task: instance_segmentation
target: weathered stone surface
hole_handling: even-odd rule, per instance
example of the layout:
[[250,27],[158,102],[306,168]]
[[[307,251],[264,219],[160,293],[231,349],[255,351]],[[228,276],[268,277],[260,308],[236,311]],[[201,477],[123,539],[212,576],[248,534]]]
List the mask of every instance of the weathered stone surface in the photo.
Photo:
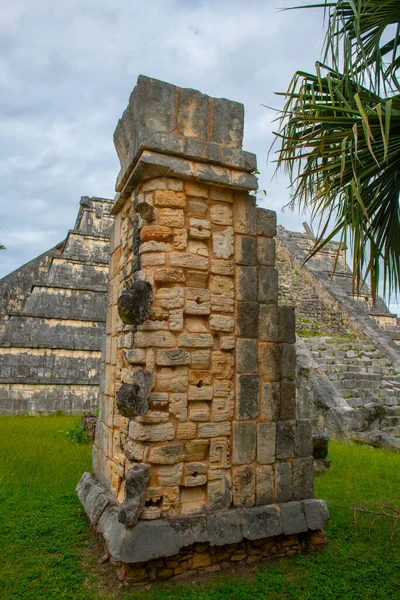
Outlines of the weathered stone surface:
[[295,310],[293,306],[284,305],[279,307],[279,341],[281,342],[294,344],[296,340],[295,325]]
[[294,381],[281,380],[281,402],[280,419],[284,421],[285,420],[296,419],[296,387]]
[[142,424],[131,420],[129,427],[129,434],[132,439],[139,441],[147,441],[154,442],[169,441],[174,439],[174,429],[172,423],[149,425]]
[[138,332],[134,334],[134,345],[139,348],[155,347],[168,348],[175,346],[176,342],[176,337],[171,333],[167,331],[155,331],[153,332],[148,331],[144,332]]
[[234,245],[233,228],[228,226],[225,230],[221,231],[216,231],[212,233],[213,249],[214,255],[218,258],[226,259],[230,259],[233,255]]
[[234,320],[231,316],[219,315],[212,314],[209,319],[210,329],[213,331],[218,331],[226,333],[233,331],[234,327]]
[[212,141],[234,148],[241,148],[243,136],[244,108],[242,104],[222,98],[214,99],[213,114],[213,120],[211,137]]
[[278,273],[276,269],[271,267],[261,266],[258,269],[258,296],[259,302],[267,304],[275,303],[276,304],[278,300]]
[[255,472],[253,468],[249,466],[233,467],[232,487],[233,497],[233,504],[237,507],[249,507],[255,505]]
[[304,510],[305,515],[308,529],[314,530],[321,529],[329,519],[329,513],[326,504],[324,500],[312,499],[302,500],[301,504]]
[[[301,457],[314,456],[314,437],[312,433],[311,424],[310,420],[298,420],[296,423],[296,456]],[[320,458],[327,458],[325,456]]]
[[230,443],[228,438],[223,437],[221,438],[215,438],[210,440],[210,452],[209,456],[210,464],[210,469],[225,469],[230,467]]
[[260,465],[256,467],[256,505],[266,505],[271,504],[275,501],[274,488],[274,475],[273,466],[269,465]]
[[257,426],[255,422],[235,422],[233,425],[233,446],[232,463],[235,465],[241,465],[253,462],[256,457],[256,428]]
[[302,458],[297,458],[293,460],[292,468],[293,476],[293,496],[295,500],[300,500],[313,497],[314,493],[314,463],[312,455]]
[[118,390],[116,399],[119,412],[125,417],[132,418],[137,415],[142,415],[146,413],[148,409],[148,402],[153,383],[153,376],[149,371],[142,369],[142,370],[135,371],[131,377],[131,383],[127,384],[122,384]]
[[232,219],[232,209],[228,205],[218,204],[214,204],[210,206],[210,214],[211,222],[217,225],[232,225],[233,220]]
[[260,341],[273,342],[277,342],[279,333],[279,310],[276,304],[259,304],[259,337]]
[[231,501],[230,481],[226,475],[226,474],[220,471],[213,471],[209,473],[208,484],[208,506],[210,510],[215,510],[219,511],[230,507]]
[[149,466],[144,464],[138,464],[128,469],[125,480],[125,493],[126,499],[122,504],[119,511],[118,518],[119,522],[123,523],[127,527],[133,527],[136,523],[145,504],[145,491],[151,475],[151,470]]
[[242,512],[241,517],[243,532],[243,536],[247,539],[251,540],[260,539],[260,537],[267,538],[276,536],[282,534],[282,527],[280,517],[275,507],[254,507]]
[[157,472],[158,481],[160,485],[171,487],[171,486],[180,485],[182,481],[183,471],[183,462],[172,465],[163,465],[158,467]]
[[296,352],[294,344],[281,344],[281,357],[280,372],[283,379],[291,380],[295,380],[296,368]]
[[236,299],[241,302],[250,302],[257,301],[258,294],[257,267],[244,266],[240,267],[236,267]]
[[239,517],[239,513],[236,511],[230,510],[228,511],[222,511],[212,515],[209,515],[207,519],[210,543],[211,545],[220,546],[227,544],[231,544],[239,542],[242,538],[241,529],[241,523]]
[[263,421],[278,421],[280,414],[280,404],[281,400],[280,387],[280,382],[268,382],[262,383],[261,390],[260,416]]
[[184,469],[184,478],[183,485],[186,487],[193,487],[202,486],[207,483],[206,470],[206,465],[203,463],[195,462],[185,464]]
[[258,334],[259,305],[258,302],[237,302],[236,331],[237,335],[241,337],[252,338],[256,338]]
[[234,229],[236,233],[247,235],[256,235],[256,202],[255,198],[247,194],[238,194],[235,199],[234,210]]
[[236,416],[238,420],[248,420],[257,418],[259,411],[259,385],[260,379],[258,375],[252,374],[241,374],[237,376],[237,383]]
[[189,89],[181,89],[179,94],[178,117],[178,128],[181,134],[189,138],[194,138],[207,139],[210,97],[195,90]]
[[276,431],[276,427],[275,423],[259,423],[257,426],[257,462],[261,464],[271,464],[275,462],[275,451]]
[[277,459],[283,459],[290,458],[295,456],[296,444],[296,421],[281,421],[276,424],[276,437],[277,435],[276,447]]
[[[315,459],[326,459],[328,454],[329,435],[327,433],[319,431],[312,434],[312,454]],[[299,440],[299,451],[298,455],[303,457],[303,454],[300,454],[302,446],[303,439]],[[299,421],[299,425],[301,426],[302,421]],[[310,423],[307,420],[306,423]],[[307,430],[307,435],[309,432]],[[309,453],[306,454],[309,455]]]
[[222,422],[220,423],[208,423],[200,424],[198,430],[198,438],[210,438],[222,436],[226,435],[230,435],[231,429],[231,422]]
[[291,464],[288,462],[275,462],[275,490],[276,502],[284,503],[292,500],[293,495],[292,486],[292,473]]
[[276,213],[273,211],[261,208],[257,208],[257,235],[262,236],[272,237],[276,236]]
[[275,266],[276,249],[275,244],[275,240],[270,238],[262,237],[257,237],[257,256],[258,264],[271,267]]
[[127,324],[141,324],[148,318],[150,310],[151,303],[153,299],[153,293],[151,284],[146,281],[135,281],[129,290],[124,290],[118,300],[118,311],[122,321]]
[[257,344],[256,340],[248,339],[239,339],[236,346],[236,353],[237,369],[238,373],[254,373],[258,371],[257,348]]
[[193,334],[188,334],[184,333],[179,336],[178,340],[178,344],[180,347],[197,348],[203,348],[212,347],[214,342],[213,340],[213,336],[208,334],[199,334],[201,333]]
[[175,464],[184,460],[184,446],[180,443],[175,443],[173,444],[164,445],[150,448],[148,459],[149,462],[155,464]]
[[257,242],[256,238],[251,237],[247,236],[236,236],[235,241],[235,251],[236,263],[240,265],[255,266],[257,265]]
[[260,373],[264,381],[269,382],[277,382],[280,378],[280,368],[281,354],[280,349],[275,343],[259,343],[259,351],[258,355],[259,361]]
[[186,365],[190,364],[190,355],[187,351],[178,349],[172,349],[168,350],[161,350],[157,352],[156,357],[156,364],[162,366],[175,366]]
[[193,461],[204,460],[206,456],[210,442],[209,440],[189,440],[184,445],[184,453],[186,461]]
[[298,502],[287,502],[281,506],[281,520],[283,532],[286,535],[290,535],[294,534],[299,533],[306,530],[307,526],[304,513],[301,506]]

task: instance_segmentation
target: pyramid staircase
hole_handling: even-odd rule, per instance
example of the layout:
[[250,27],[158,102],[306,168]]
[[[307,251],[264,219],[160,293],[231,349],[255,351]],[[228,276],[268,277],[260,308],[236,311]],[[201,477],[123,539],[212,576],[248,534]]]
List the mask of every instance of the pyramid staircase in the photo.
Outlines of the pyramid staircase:
[[6,326],[0,337],[0,414],[13,414],[24,412],[31,414],[61,411],[77,413],[97,407],[101,345],[105,332],[106,296],[108,274],[109,234],[113,219],[110,214],[112,203],[107,199],[82,197],[75,228],[68,233],[59,254],[52,256],[45,282],[34,286],[22,310],[9,315]]

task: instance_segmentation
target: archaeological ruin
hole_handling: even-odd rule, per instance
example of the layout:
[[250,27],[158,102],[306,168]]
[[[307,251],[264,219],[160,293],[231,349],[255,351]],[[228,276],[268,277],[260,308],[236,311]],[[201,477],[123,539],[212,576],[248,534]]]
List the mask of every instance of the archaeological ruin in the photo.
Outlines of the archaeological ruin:
[[99,534],[122,580],[139,581],[171,577],[193,569],[218,570],[226,561],[245,560],[250,563],[263,557],[289,556],[301,550],[324,546],[325,539],[322,528],[328,517],[325,501],[314,499],[311,420],[296,418],[295,320],[293,307],[278,304],[278,279],[275,263],[276,214],[256,206],[255,156],[242,150],[244,115],[243,105],[140,76],[113,137],[121,165],[113,209],[105,350],[103,355],[98,424],[93,456],[93,474],[85,472],[76,490],[95,531]]

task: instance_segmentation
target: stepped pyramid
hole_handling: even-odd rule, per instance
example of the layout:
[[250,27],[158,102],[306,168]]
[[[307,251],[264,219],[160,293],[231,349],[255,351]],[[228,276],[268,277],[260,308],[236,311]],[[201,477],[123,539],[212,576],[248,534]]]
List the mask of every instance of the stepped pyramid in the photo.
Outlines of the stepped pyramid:
[[[75,227],[68,232],[66,239],[52,250],[33,261],[33,267],[39,274],[23,307],[19,312],[11,310],[19,303],[14,300],[8,304],[9,310],[5,326],[0,334],[0,414],[30,413],[63,411],[79,413],[83,410],[97,408],[101,346],[105,331],[106,298],[109,250],[109,233],[113,219],[110,214],[112,203],[109,199],[82,197]],[[30,278],[26,281],[29,264],[3,279],[8,282],[0,282],[3,288],[10,289],[13,282],[25,279],[24,291],[30,285]]]
[[298,336],[297,349],[299,370],[298,383],[298,407],[303,417],[311,417],[315,429],[331,429],[332,433],[343,437],[343,429],[349,431],[380,430],[395,436],[400,436],[400,324],[396,315],[392,314],[382,298],[377,298],[374,306],[368,285],[363,285],[358,295],[353,295],[352,282],[352,273],[337,243],[332,241],[303,265],[304,261],[314,242],[311,232],[290,232],[279,226],[277,248],[280,298],[282,302],[294,304],[296,308],[296,328]]

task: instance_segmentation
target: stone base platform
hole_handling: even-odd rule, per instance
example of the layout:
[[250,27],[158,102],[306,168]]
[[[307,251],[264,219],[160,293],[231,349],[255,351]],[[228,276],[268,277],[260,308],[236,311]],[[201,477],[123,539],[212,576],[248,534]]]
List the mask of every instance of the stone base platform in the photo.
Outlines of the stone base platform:
[[78,495],[95,531],[101,535],[111,559],[118,569],[120,577],[132,582],[169,578],[193,569],[219,570],[220,565],[230,561],[240,561],[255,562],[264,558],[290,556],[301,550],[318,548],[325,544],[325,537],[321,531],[329,516],[325,501],[316,499],[308,499],[273,505],[231,509],[193,516],[138,521],[134,527],[128,528],[118,521],[119,507],[111,493],[89,473],[84,473],[77,487]]

